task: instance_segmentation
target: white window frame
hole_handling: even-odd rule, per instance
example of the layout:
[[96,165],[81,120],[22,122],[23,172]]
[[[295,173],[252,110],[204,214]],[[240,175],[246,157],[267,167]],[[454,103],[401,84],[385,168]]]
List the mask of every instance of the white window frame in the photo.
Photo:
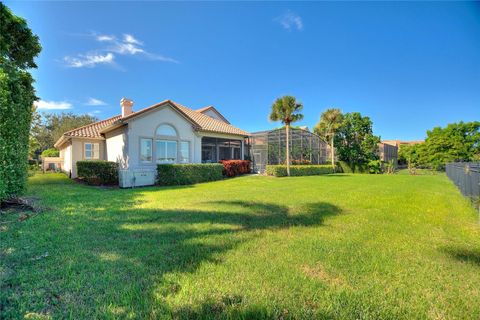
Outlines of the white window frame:
[[[155,134],[156,136],[169,137],[178,137],[178,133],[175,127],[172,125],[168,123],[161,123],[156,129]],[[173,134],[167,134],[159,132],[162,128],[168,128],[169,131],[171,129]]]
[[[179,155],[178,159],[179,163],[183,163],[183,164],[187,163],[191,163],[191,158],[190,145],[190,141],[187,141],[183,140],[179,142],[178,151]],[[186,144],[187,146],[187,154],[186,161],[182,161],[183,157],[182,156],[182,144]]]
[[[152,163],[154,160],[153,154],[154,154],[153,150],[154,148],[153,143],[154,145],[154,140],[151,138],[144,137],[140,137],[140,140],[139,145],[140,145],[139,149],[140,153],[139,154],[139,158],[141,163]],[[142,160],[142,148],[143,146],[142,141],[145,140],[149,140],[150,142],[150,159],[152,160]]]
[[[157,164],[168,164],[177,163],[178,161],[179,145],[178,140],[158,139],[156,139],[155,142],[156,151],[155,154],[155,160]],[[167,159],[168,152],[168,148],[167,147],[168,143],[175,143],[175,157],[173,161],[163,160],[164,161],[158,159],[159,152],[158,143],[165,143],[165,153],[164,158]]]
[[[85,142],[84,145],[84,149],[83,156],[84,154],[84,159],[89,160],[99,160],[100,158],[100,150],[99,143],[89,142]],[[89,151],[91,152],[91,156],[87,156],[87,151]],[[91,145],[90,150],[87,150],[87,145]]]

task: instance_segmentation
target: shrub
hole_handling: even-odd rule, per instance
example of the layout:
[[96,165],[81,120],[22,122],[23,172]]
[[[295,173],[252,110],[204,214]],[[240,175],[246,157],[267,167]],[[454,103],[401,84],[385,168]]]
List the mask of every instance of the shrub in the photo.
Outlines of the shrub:
[[219,162],[222,163],[224,167],[223,171],[223,175],[228,177],[232,177],[244,174],[250,173],[250,161],[246,160],[224,160]]
[[118,184],[118,164],[115,162],[99,160],[91,160],[87,161],[77,161],[77,173],[79,177],[85,180],[88,184],[93,185],[111,185]]
[[307,160],[291,160],[291,164],[294,165],[311,165],[311,161]]
[[350,164],[347,162],[343,161],[339,161],[339,166],[342,172],[345,173],[367,173],[369,172],[368,168],[369,167],[364,164],[360,163]]
[[385,173],[389,174],[393,174],[394,173],[396,169],[396,165],[394,160],[393,159],[386,162],[384,163],[384,167]]
[[[291,165],[290,168],[290,176],[300,176],[317,175],[328,174],[333,173],[333,167],[330,165]],[[282,177],[287,176],[287,169],[285,165],[266,165],[266,174],[278,177]]]
[[223,177],[223,165],[218,163],[211,164],[161,164],[157,166],[157,171],[158,175],[157,182],[161,185],[181,185],[192,184],[210,181],[221,180]]
[[380,160],[371,160],[368,164],[368,169],[370,174],[381,174],[382,172],[382,164]]
[[57,149],[53,148],[50,148],[45,150],[41,153],[42,158],[43,157],[59,157],[59,151]]
[[343,161],[339,161],[338,164],[341,171],[341,172],[346,173],[353,173],[353,169],[351,167],[347,162]]

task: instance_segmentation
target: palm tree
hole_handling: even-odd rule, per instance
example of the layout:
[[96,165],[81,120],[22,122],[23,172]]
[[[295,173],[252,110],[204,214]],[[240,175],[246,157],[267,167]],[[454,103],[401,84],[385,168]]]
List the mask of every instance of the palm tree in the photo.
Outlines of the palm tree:
[[331,162],[335,172],[335,159],[334,138],[337,131],[340,127],[342,123],[343,119],[343,115],[340,109],[330,108],[332,109],[328,109],[321,114],[320,119],[313,131],[318,134],[323,140],[329,144],[331,151]]
[[284,96],[277,99],[272,105],[272,109],[269,117],[271,121],[281,121],[285,125],[286,133],[286,155],[287,175],[290,176],[290,163],[289,140],[290,124],[297,121],[303,119],[303,114],[299,113],[303,109],[303,105],[297,101],[295,97],[291,96]]

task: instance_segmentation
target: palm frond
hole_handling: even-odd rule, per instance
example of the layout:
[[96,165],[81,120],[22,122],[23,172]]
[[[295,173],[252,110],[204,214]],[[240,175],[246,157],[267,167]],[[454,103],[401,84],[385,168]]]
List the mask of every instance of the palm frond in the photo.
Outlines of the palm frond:
[[295,97],[287,95],[276,99],[271,108],[272,109],[269,118],[272,121],[280,121],[284,124],[289,124],[303,119],[303,115],[299,112],[303,109],[303,105],[297,101]]

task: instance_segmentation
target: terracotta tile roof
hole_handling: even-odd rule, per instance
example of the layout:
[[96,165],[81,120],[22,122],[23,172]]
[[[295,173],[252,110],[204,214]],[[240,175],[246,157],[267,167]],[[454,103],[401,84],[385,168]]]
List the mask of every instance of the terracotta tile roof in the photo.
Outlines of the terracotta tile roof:
[[205,111],[211,110],[215,112],[222,120],[228,124],[230,124],[230,123],[217,109],[213,106],[208,106],[198,109],[195,110],[195,111],[200,113],[205,114]]
[[[222,121],[210,117],[198,111],[195,111],[185,106],[169,100],[165,100],[155,105],[143,109],[123,118],[119,115],[94,123],[78,128],[65,132],[63,136],[57,143],[58,144],[65,138],[72,137],[97,138],[102,138],[101,131],[109,126],[120,123],[135,117],[148,111],[167,104],[171,105],[191,122],[195,130],[218,133],[248,136],[249,133]],[[202,109],[208,109],[208,107]]]
[[210,109],[214,107],[212,106],[207,106],[202,108],[201,108],[194,110],[194,111],[202,113],[205,111]]
[[175,102],[170,100],[166,100],[159,103],[143,109],[136,112],[120,119],[120,122],[128,120],[146,112],[157,108],[163,106],[167,104],[172,106],[181,114],[191,122],[195,130],[200,131],[204,131],[227,134],[239,135],[248,137],[249,133],[222,121],[213,118]]
[[106,127],[111,125],[120,119],[121,119],[121,115],[118,115],[95,123],[94,123],[81,127],[65,132],[63,136],[72,137],[76,137],[97,138],[102,138],[100,131]]
[[250,134],[243,130],[239,129],[235,127],[230,124],[220,120],[215,119],[200,112],[196,111],[172,101],[178,108],[190,118],[200,127],[199,131],[205,131],[219,133],[247,136]]

